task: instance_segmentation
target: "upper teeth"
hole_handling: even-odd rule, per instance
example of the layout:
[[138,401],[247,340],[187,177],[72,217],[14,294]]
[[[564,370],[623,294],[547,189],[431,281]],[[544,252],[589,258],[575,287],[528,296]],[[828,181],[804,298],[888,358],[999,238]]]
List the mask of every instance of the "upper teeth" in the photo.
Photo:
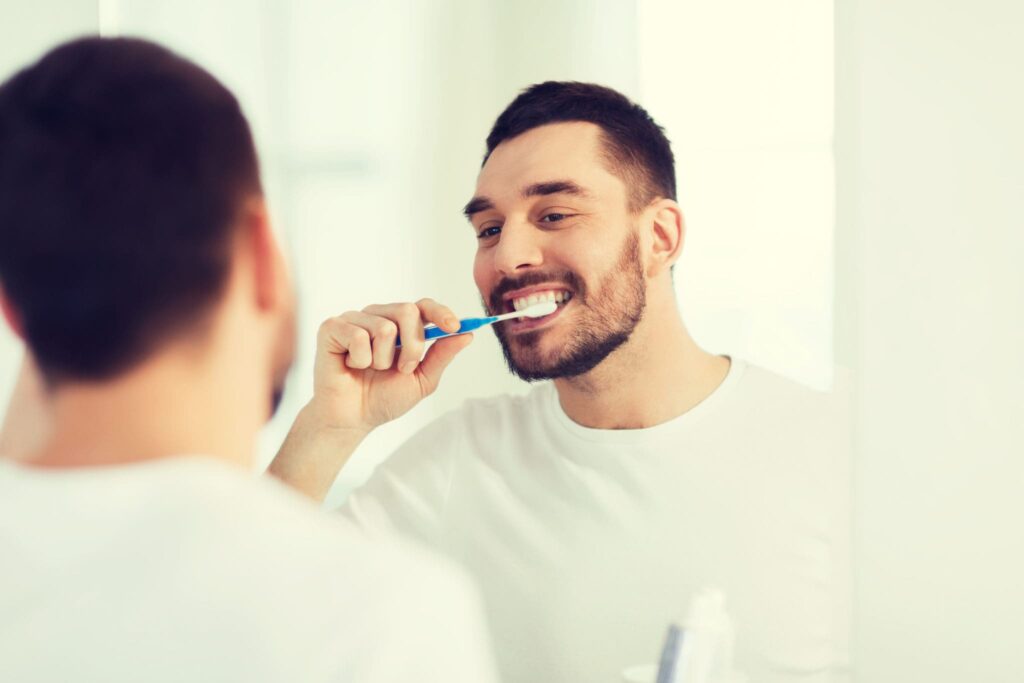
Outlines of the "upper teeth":
[[513,306],[516,311],[522,310],[538,303],[551,301],[552,302],[561,303],[571,299],[571,293],[567,291],[557,290],[552,290],[548,291],[538,292],[533,293],[528,296],[513,299]]

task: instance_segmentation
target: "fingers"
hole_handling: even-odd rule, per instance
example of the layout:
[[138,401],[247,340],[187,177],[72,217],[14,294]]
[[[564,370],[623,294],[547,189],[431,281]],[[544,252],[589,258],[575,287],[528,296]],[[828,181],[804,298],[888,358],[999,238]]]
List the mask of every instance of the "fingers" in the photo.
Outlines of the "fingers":
[[[424,337],[424,324],[434,324],[449,332],[456,332],[459,327],[459,321],[450,309],[430,299],[423,299],[415,304],[409,303],[401,303],[369,306],[363,310],[364,314],[388,319],[396,325],[398,335],[401,339],[401,346],[396,363],[399,370],[406,374],[410,374],[416,370],[427,346]],[[393,359],[394,339],[388,350],[388,360]]]
[[[417,369],[425,351],[424,323],[432,323],[449,332],[458,331],[459,321],[450,309],[430,299],[424,299],[419,302],[369,306],[362,311],[351,311],[327,320],[322,324],[319,336],[319,344],[326,352],[342,356],[344,364],[351,368],[385,370],[396,366],[403,373],[410,374]],[[402,345],[397,360],[395,356],[395,345],[400,335]]]
[[[399,370],[406,374],[412,373],[416,368],[425,350],[424,327],[420,309],[413,303],[400,303],[398,304],[378,305],[370,306],[364,309],[364,313],[380,318],[389,320],[396,326],[398,335],[401,339],[401,346],[398,357],[394,362]],[[394,355],[394,346],[392,342],[389,368]]]
[[371,339],[370,333],[365,329],[352,321],[351,312],[327,320],[321,324],[318,334],[318,346],[328,353],[340,355],[348,367],[355,369],[365,369],[370,367],[373,362]]
[[[390,319],[361,312],[349,312],[342,316],[348,324],[353,325],[363,330],[367,334],[353,336],[359,342],[360,352],[359,358],[352,360],[360,364],[348,366],[362,369],[368,367],[378,370],[387,370],[392,366],[395,352],[395,345],[399,332],[398,325]],[[363,344],[364,340],[369,342],[369,365],[362,364],[366,361]]]
[[425,396],[435,391],[445,370],[458,353],[470,345],[473,339],[473,333],[459,335],[437,340],[428,352],[417,370],[417,375],[420,380],[422,393]]
[[418,301],[416,305],[420,310],[424,321],[428,323],[433,323],[445,331],[451,333],[458,331],[460,324],[458,319],[451,309],[429,298],[425,298]]

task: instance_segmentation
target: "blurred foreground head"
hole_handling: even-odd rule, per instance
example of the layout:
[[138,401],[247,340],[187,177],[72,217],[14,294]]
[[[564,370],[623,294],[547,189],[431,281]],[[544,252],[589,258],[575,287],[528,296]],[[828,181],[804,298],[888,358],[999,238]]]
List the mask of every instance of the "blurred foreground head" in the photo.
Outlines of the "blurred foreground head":
[[66,384],[103,383],[131,373],[173,347],[193,355],[199,368],[228,337],[244,337],[246,344],[236,351],[257,383],[240,389],[267,391],[267,415],[279,399],[294,349],[294,304],[282,258],[269,225],[252,133],[235,97],[207,71],[164,48],[142,40],[89,38],[62,44],[0,86],[0,282],[5,318],[29,347],[49,387],[58,390]]

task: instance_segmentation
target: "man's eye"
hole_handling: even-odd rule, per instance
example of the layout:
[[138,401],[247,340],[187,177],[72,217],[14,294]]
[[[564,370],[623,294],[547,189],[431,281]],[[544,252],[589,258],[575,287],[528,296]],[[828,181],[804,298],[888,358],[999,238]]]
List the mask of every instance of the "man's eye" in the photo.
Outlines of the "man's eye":
[[547,222],[552,223],[561,221],[568,217],[566,214],[560,213],[551,213],[545,215],[541,218],[541,222]]
[[501,232],[501,226],[490,226],[482,229],[477,235],[478,239],[483,239],[496,236]]

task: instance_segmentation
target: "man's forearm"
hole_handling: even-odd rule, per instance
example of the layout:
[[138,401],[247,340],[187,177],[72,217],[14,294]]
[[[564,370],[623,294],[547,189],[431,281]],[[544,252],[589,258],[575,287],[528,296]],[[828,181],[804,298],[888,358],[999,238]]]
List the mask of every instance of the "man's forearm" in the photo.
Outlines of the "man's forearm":
[[280,449],[268,469],[269,473],[318,502],[323,501],[341,469],[368,433],[360,430],[326,427],[315,416],[308,404],[300,412]]

